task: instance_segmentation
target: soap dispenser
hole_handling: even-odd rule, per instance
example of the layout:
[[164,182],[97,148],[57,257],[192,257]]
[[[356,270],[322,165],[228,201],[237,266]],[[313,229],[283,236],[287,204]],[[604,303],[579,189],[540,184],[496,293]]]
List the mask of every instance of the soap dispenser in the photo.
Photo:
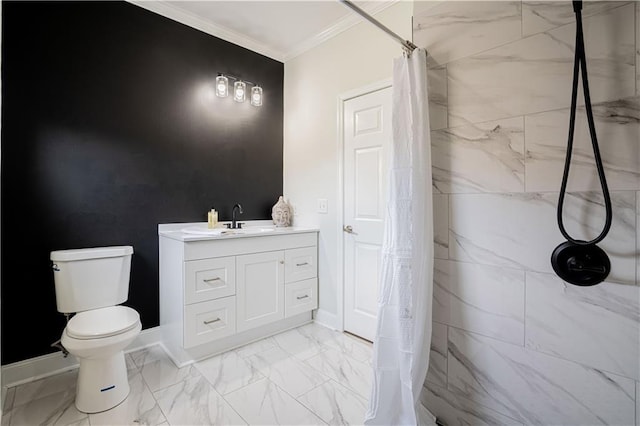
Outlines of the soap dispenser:
[[218,223],[218,212],[214,209],[212,208],[208,213],[208,229],[212,229],[216,227]]
[[208,228],[211,229],[213,228],[213,209],[209,211],[208,210],[207,218]]

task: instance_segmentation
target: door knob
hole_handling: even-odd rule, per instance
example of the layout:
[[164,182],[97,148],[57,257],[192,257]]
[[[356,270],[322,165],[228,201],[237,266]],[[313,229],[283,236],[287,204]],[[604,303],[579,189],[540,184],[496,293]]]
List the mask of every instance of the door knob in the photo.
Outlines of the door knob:
[[352,226],[348,225],[343,227],[343,231],[352,234],[357,235],[357,233],[353,231],[353,230]]

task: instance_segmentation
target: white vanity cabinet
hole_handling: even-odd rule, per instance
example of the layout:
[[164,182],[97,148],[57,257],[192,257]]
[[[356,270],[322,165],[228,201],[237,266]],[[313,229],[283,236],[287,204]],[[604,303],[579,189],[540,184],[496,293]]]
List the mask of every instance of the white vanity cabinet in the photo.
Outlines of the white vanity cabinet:
[[176,225],[159,225],[160,319],[163,345],[175,363],[179,366],[311,321],[312,310],[317,309],[318,298],[317,255],[317,231],[296,229],[274,231],[267,234],[200,238],[175,230]]

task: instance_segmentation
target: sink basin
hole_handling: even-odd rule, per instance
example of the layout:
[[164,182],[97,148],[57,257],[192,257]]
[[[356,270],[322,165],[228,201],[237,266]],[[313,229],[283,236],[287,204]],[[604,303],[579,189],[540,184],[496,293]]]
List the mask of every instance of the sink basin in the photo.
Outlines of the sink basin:
[[181,231],[188,234],[202,235],[215,236],[238,235],[257,234],[261,234],[267,232],[271,232],[275,230],[275,228],[269,227],[256,227],[258,226],[236,229],[218,228],[210,229],[205,225],[200,226],[193,226],[181,229]]

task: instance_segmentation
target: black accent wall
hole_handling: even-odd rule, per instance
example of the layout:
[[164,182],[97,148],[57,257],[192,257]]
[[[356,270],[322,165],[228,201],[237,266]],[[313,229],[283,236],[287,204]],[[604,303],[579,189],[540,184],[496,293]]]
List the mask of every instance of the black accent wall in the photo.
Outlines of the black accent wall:
[[[229,220],[232,206],[239,201],[245,209],[241,219],[270,219],[270,209],[282,192],[283,64],[125,2],[2,2],[1,276],[2,365],[54,352],[50,345],[59,338],[65,324],[64,316],[57,312],[49,255],[52,250],[128,244],[134,247],[128,305],[140,312],[144,329],[159,325],[158,244],[157,227],[159,223],[206,221],[206,213],[212,206],[220,211],[220,220]],[[212,95],[218,71],[261,84],[265,101],[261,108]]]

